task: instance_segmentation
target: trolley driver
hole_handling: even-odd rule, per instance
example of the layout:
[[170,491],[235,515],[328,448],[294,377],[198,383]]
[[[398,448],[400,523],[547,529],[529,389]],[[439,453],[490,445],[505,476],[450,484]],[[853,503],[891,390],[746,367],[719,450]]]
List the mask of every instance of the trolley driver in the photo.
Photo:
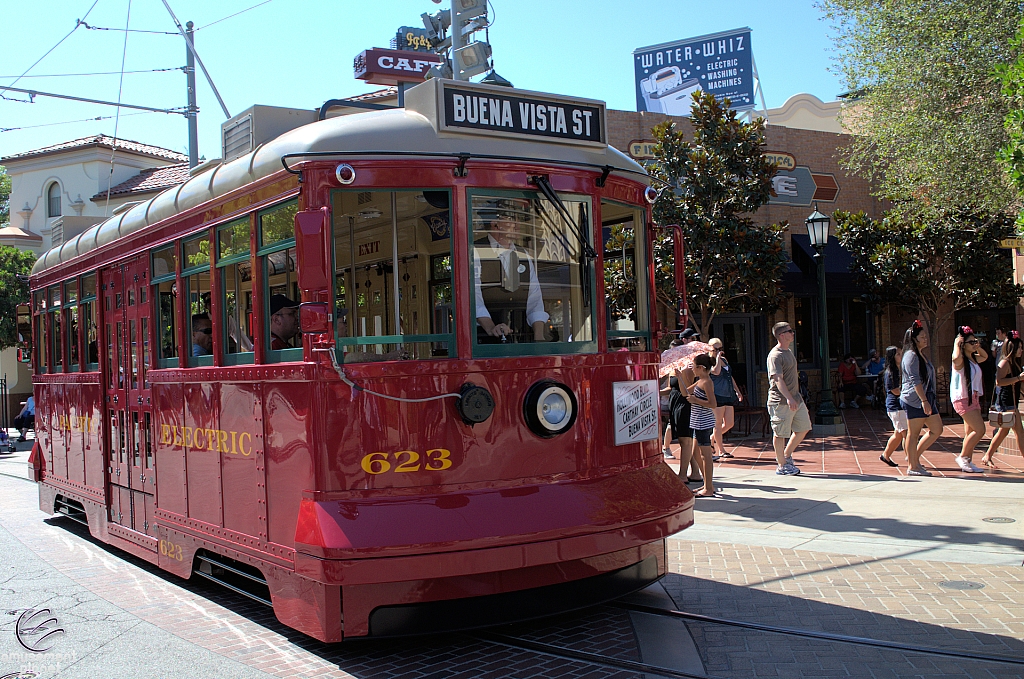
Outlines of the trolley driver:
[[[549,316],[544,310],[541,288],[534,261],[516,240],[520,237],[518,216],[511,207],[498,206],[479,209],[477,215],[481,228],[488,235],[475,241],[475,300],[478,325],[478,343],[490,343],[508,341],[506,337],[510,335],[519,341],[546,341],[544,329]],[[525,325],[533,330],[530,334],[521,322],[517,331],[515,317],[523,318],[525,308]]]

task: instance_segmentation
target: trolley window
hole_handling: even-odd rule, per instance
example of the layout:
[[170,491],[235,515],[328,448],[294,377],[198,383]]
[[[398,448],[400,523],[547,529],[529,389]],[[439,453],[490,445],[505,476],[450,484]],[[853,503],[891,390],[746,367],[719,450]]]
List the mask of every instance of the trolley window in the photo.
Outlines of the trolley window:
[[268,361],[293,361],[302,359],[302,342],[298,321],[298,306],[299,298],[294,230],[294,220],[298,210],[298,200],[291,200],[258,213],[259,256],[261,260],[264,283],[264,327],[270,329],[265,339]]
[[153,297],[156,303],[157,325],[158,366],[162,368],[179,367],[177,323],[177,295],[178,247],[176,243],[153,250],[151,268],[152,272],[151,281],[154,287]]
[[252,315],[253,306],[252,269],[250,254],[251,223],[248,216],[219,227],[217,231],[217,268],[221,277],[221,308],[223,316],[224,358],[224,364],[245,364],[254,362]]
[[37,290],[33,296],[33,302],[35,342],[34,350],[36,371],[40,373],[47,373],[49,364],[47,353],[48,339],[46,331],[47,324],[46,301],[46,290]]
[[344,360],[349,363],[388,360],[410,357],[420,359],[455,356],[454,321],[451,266],[452,261],[450,191],[444,190],[357,191],[338,190],[333,193],[332,203],[335,267],[336,327],[338,346],[345,351]]
[[644,210],[603,200],[601,206],[604,286],[609,350],[622,350],[645,351],[650,345],[646,274],[644,255]]
[[69,371],[78,372],[80,368],[79,350],[80,342],[79,333],[80,329],[78,301],[78,280],[73,280],[64,284],[64,303],[66,311],[66,342],[68,354]]
[[51,343],[50,351],[51,367],[50,372],[63,372],[62,341],[62,329],[61,286],[57,285],[48,288],[48,333]]
[[84,343],[83,348],[85,355],[85,370],[94,372],[99,370],[97,313],[96,307],[97,293],[97,279],[95,273],[85,275],[81,279],[79,317],[82,330]]
[[212,365],[213,341],[212,335],[210,253],[210,238],[207,232],[201,236],[183,241],[182,266],[182,279],[186,296],[186,321],[188,329],[189,366]]
[[559,196],[572,224],[556,205],[534,192],[469,192],[472,224],[469,236],[471,294],[475,340],[474,356],[538,355],[595,352],[596,348],[593,307],[594,293],[594,261],[586,256],[585,244],[590,244],[590,201],[584,197]]

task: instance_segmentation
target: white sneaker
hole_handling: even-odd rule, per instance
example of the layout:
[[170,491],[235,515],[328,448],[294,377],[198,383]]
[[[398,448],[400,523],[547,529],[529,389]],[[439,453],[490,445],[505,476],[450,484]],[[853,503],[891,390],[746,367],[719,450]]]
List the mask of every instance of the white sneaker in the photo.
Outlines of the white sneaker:
[[965,460],[967,466],[964,469],[965,472],[972,473],[984,473],[984,469],[980,468],[973,464],[973,462],[969,460]]
[[852,401],[850,405],[851,408],[855,409],[859,409],[860,407],[856,401]]
[[970,472],[971,470],[969,467],[970,463],[964,458],[958,455],[959,456],[955,456],[954,460],[963,472]]
[[840,409],[844,409],[847,407],[845,403],[843,402],[844,403],[840,403],[839,407]]

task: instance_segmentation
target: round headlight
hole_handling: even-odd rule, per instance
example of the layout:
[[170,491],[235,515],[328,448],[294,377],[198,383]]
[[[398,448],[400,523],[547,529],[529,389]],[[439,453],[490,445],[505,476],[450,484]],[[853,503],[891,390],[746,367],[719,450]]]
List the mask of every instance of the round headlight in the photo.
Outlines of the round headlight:
[[577,409],[577,401],[568,386],[548,380],[535,383],[527,393],[524,402],[524,416],[529,427],[535,434],[546,438],[560,434],[570,429],[576,419]]
[[653,204],[656,200],[659,194],[659,192],[649,185],[645,190],[644,194],[645,198],[648,203]]
[[345,163],[337,166],[336,171],[336,178],[339,183],[343,185],[347,185],[353,183],[356,177],[356,170],[349,164]]

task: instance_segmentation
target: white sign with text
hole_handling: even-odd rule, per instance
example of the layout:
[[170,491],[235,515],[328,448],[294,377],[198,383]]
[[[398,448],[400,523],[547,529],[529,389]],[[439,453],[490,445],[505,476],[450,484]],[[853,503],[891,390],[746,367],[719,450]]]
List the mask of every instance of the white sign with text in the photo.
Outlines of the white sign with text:
[[658,382],[654,380],[616,382],[612,384],[615,421],[615,445],[624,445],[659,438],[660,432],[659,399]]

